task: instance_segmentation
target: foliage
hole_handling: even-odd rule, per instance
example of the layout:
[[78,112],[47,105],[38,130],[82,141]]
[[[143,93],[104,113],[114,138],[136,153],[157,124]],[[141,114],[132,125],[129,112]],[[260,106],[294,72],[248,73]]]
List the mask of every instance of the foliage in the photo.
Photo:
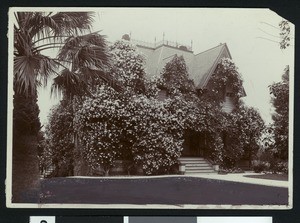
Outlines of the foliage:
[[204,138],[203,145],[202,145],[205,151],[205,156],[206,156],[215,163],[219,164],[223,162],[224,155],[223,152],[224,144],[222,136],[222,133],[226,119],[225,114],[219,109],[208,102],[204,103],[204,102],[199,100],[193,100],[193,103],[189,102],[185,103],[190,106],[186,106],[185,121],[185,129],[188,131],[193,131],[198,132],[200,137]]
[[280,33],[279,32],[281,40],[279,43],[280,43],[280,49],[285,49],[290,46],[290,41],[291,39],[290,30],[291,32],[289,22],[287,20],[283,20],[279,23]]
[[169,110],[171,101],[161,102],[154,98],[149,98],[143,95],[134,95],[129,98],[125,94],[120,94],[107,86],[102,85],[94,94],[93,98],[87,97],[76,114],[76,128],[83,147],[84,155],[90,166],[96,169],[100,167],[107,171],[112,167],[116,158],[121,157],[131,160],[137,165],[141,165],[146,174],[153,174],[162,171],[167,171],[171,165],[176,163],[182,149],[181,130],[183,124],[179,121],[183,119],[178,111],[174,112]]
[[[222,112],[221,105],[224,100],[227,89],[232,93],[235,106],[237,107],[241,104],[239,99],[244,95],[243,82],[237,68],[232,60],[225,58],[221,60],[207,85],[207,89],[200,91],[200,94],[196,95],[194,83],[189,78],[186,66],[183,57],[174,57],[165,67],[162,73],[162,77],[160,81],[160,87],[167,89],[170,99],[176,95],[181,97],[181,104],[176,108],[182,110],[184,115],[184,127],[186,131],[197,131],[204,139],[205,154],[215,163],[222,163],[227,167],[233,167],[236,161],[240,159],[244,154],[244,148],[246,144],[242,142],[248,137],[252,137],[248,135],[254,131],[243,129],[238,120],[242,118],[246,119],[247,114],[243,114],[237,109],[241,113],[229,114]],[[251,143],[248,147],[252,147],[256,139],[250,139]],[[240,132],[241,130],[245,130],[241,136]],[[249,112],[250,115],[255,112]]]
[[171,94],[176,92],[177,91],[181,92],[181,93],[185,94],[189,92],[194,92],[195,90],[194,82],[189,78],[188,70],[184,59],[183,56],[179,56],[175,55],[174,56],[171,61],[168,62],[163,69],[161,73],[160,86],[162,88],[167,90],[167,93]]
[[271,165],[271,169],[273,173],[281,173],[288,174],[288,162],[284,161],[281,161],[277,162],[272,164],[274,165]]
[[[78,109],[75,113],[75,129],[82,148],[84,158],[93,169],[103,169],[107,174],[117,158],[129,160],[137,166],[140,166],[146,175],[165,173],[169,172],[171,167],[176,164],[183,148],[184,132],[193,131],[198,133],[205,138],[206,155],[216,163],[221,164],[227,168],[232,168],[238,160],[245,156],[245,151],[252,155],[257,152],[259,139],[264,124],[258,112],[241,104],[239,100],[244,94],[241,78],[234,63],[228,59],[222,59],[209,83],[206,92],[198,97],[193,81],[189,79],[187,69],[183,57],[175,56],[164,68],[160,79],[156,81],[149,81],[145,80],[144,57],[137,52],[135,47],[124,41],[118,41],[109,47],[112,59],[112,65],[109,70],[110,74],[123,85],[123,92],[118,92],[102,82],[89,89],[89,93],[72,105]],[[224,98],[227,87],[233,93],[236,106],[235,112],[228,114],[221,110],[221,103]],[[162,101],[155,97],[160,87],[167,90],[168,98]]]
[[275,157],[286,160],[288,159],[288,155],[289,125],[289,67],[287,66],[282,77],[282,81],[273,84],[269,87],[270,93],[272,96],[271,101],[275,109],[275,113],[273,114],[272,118],[274,122],[272,128],[274,133],[275,141],[274,145],[273,150]]
[[208,82],[205,93],[200,97],[204,100],[207,100],[217,106],[224,101],[226,91],[229,90],[232,94],[233,101],[236,107],[237,105],[238,107],[240,100],[239,100],[243,95],[244,97],[243,81],[234,62],[228,58],[222,58],[218,64],[212,76]]
[[29,94],[35,92],[37,86],[43,83],[47,83],[47,80],[57,67],[57,62],[48,56],[42,54],[43,51],[50,48],[54,48],[58,46],[62,43],[62,36],[66,36],[78,34],[81,31],[90,30],[91,14],[82,12],[60,12],[56,13],[30,12],[15,12],[16,22],[14,29],[15,40],[14,45],[15,49],[14,56],[14,82],[16,86],[16,90],[20,93],[24,93]]
[[243,171],[242,169],[237,167],[227,168],[222,167],[218,172],[218,174],[222,174],[235,173],[244,173],[244,169]]
[[54,176],[60,176],[73,175],[73,169],[74,147],[74,136],[73,119],[72,104],[65,100],[63,100],[59,105],[52,109],[49,118],[49,122],[45,129],[45,134],[44,139],[40,142],[40,146],[42,150],[42,153],[40,157],[40,165],[43,170],[49,168],[53,164],[55,168]]
[[254,164],[253,167],[252,167],[255,173],[259,173],[267,171],[270,169],[270,164],[266,162],[261,162]]
[[170,167],[176,163],[182,149],[182,136],[184,125],[184,117],[183,113],[180,109],[181,99],[180,97],[169,99],[163,102],[154,97],[157,91],[156,82],[145,80],[144,61],[144,57],[137,52],[135,47],[124,41],[117,41],[110,48],[113,61],[113,65],[110,71],[113,76],[124,85],[124,91],[120,93],[105,85],[101,85],[92,91],[92,96],[88,96],[81,102],[79,102],[75,120],[76,124],[76,129],[84,151],[84,156],[87,160],[90,166],[95,169],[102,168],[107,172],[114,164],[115,159],[120,158],[129,160],[137,166],[141,166],[145,174],[155,174],[169,171]]
[[143,170],[147,175],[151,174],[164,173],[169,172],[172,165],[176,164],[182,150],[183,138],[184,116],[180,108],[176,107],[177,102],[171,99],[161,102],[154,98],[148,98],[144,96],[138,96],[134,98],[135,109],[133,115],[137,125],[134,125],[135,133],[135,142],[132,149],[133,157],[136,164],[142,165]]
[[232,168],[235,165],[237,161],[243,158],[249,159],[251,161],[252,157],[256,154],[258,150],[260,145],[260,141],[264,127],[264,122],[260,115],[258,111],[251,107],[246,107],[245,105],[241,105],[232,113],[228,114],[224,114],[226,118],[223,127],[223,141],[224,145],[222,153],[223,154],[224,166]]
[[[13,75],[14,99],[14,133],[13,142],[14,148],[13,165],[16,172],[26,168],[27,172],[20,176],[14,175],[14,181],[21,176],[21,180],[13,184],[13,187],[22,187],[22,191],[30,190],[36,186],[39,178],[37,146],[37,136],[40,125],[38,116],[37,95],[37,88],[42,85],[45,86],[51,74],[56,74],[56,71],[61,64],[55,58],[51,58],[42,53],[48,49],[58,48],[63,44],[63,39],[72,35],[77,35],[89,30],[91,19],[91,14],[87,12],[47,12],[15,12],[14,35],[14,68]],[[19,146],[26,144],[27,137],[21,137],[25,131],[28,127],[26,134],[32,134],[31,138],[33,146]],[[22,158],[26,164],[19,162],[21,156],[18,150],[23,150],[24,155]],[[12,195],[16,197],[20,195],[16,194]],[[29,181],[22,178],[30,179]]]
[[[106,42],[103,36],[97,33],[90,33],[90,25],[92,21],[92,13],[88,12],[23,12],[15,12],[16,22],[14,29],[15,36],[14,69],[14,83],[16,91],[28,95],[34,93],[38,86],[45,86],[50,76],[56,75],[53,80],[52,92],[61,93],[70,98],[74,95],[81,95],[87,92],[87,85],[92,82],[97,78],[109,83],[114,87],[117,87],[111,77],[105,71],[109,63],[109,57],[106,48]],[[56,48],[60,49],[57,57],[46,56],[43,51]]]
[[266,172],[264,173],[282,174],[288,174],[288,162],[284,161],[281,161],[277,159],[271,159],[268,161],[259,161],[254,164],[252,168],[257,173]]
[[133,45],[126,41],[117,41],[113,44],[109,48],[112,58],[112,66],[110,71],[113,76],[124,86],[130,90],[136,93],[145,93],[145,70],[144,72],[145,58],[141,54],[137,52],[137,48]]
[[64,45],[60,50],[57,58],[60,62],[60,64],[63,68],[60,72],[58,76],[54,78],[51,93],[61,93],[67,98],[71,99],[75,96],[81,96],[86,94],[90,94],[90,87],[101,81],[107,83],[118,91],[121,88],[111,75],[107,71],[110,64],[110,58],[107,49],[107,44],[104,36],[97,33],[91,33],[86,35],[76,36],[71,36],[64,41]]
[[75,115],[75,122],[76,128],[75,128],[83,150],[83,155],[92,169],[102,168],[107,172],[113,164],[114,160],[115,160],[122,131],[120,124],[121,117],[124,111],[124,106],[120,101],[118,93],[111,88],[104,85],[102,85],[94,92],[93,97],[86,97],[82,104],[78,106],[78,109]]
[[223,158],[222,156],[223,163],[222,161],[222,166],[228,168],[233,168],[238,160],[240,160],[244,153],[244,150],[238,126],[238,117],[234,114],[225,114],[225,120],[221,134],[222,139],[223,143],[222,154]]
[[215,163],[219,163],[223,161],[222,149],[224,145],[220,133],[224,120],[223,112],[209,100],[209,94],[199,98],[196,93],[196,89],[193,81],[190,79],[185,62],[182,56],[178,57],[176,54],[173,59],[165,65],[165,67],[162,72],[162,76],[158,83],[160,87],[167,90],[169,98],[173,100],[177,98],[175,106],[173,104],[173,109],[182,112],[184,133],[194,132],[203,138],[205,138],[204,142],[205,152],[206,156],[211,159]]
[[247,155],[251,162],[252,157],[256,154],[259,149],[260,145],[260,142],[265,125],[263,120],[258,111],[252,107],[247,107],[243,105],[238,108],[236,113],[238,121],[238,130],[240,133],[241,140],[243,144],[243,147],[245,152],[244,156]]

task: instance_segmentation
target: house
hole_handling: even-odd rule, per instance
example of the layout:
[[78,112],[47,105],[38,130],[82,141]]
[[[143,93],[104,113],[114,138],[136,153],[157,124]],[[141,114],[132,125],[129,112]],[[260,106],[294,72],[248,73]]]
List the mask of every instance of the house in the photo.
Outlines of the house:
[[[145,55],[146,63],[146,72],[149,78],[160,75],[165,66],[175,55],[183,57],[186,63],[190,77],[193,80],[197,90],[205,89],[218,64],[222,58],[228,58],[232,59],[230,52],[226,43],[218,45],[205,51],[196,54],[192,51],[192,47],[165,40],[155,43],[148,43],[131,39],[128,35],[124,35],[123,39],[130,41],[137,46],[138,51]],[[205,156],[205,138],[198,133],[194,132],[188,132],[185,137],[184,149],[180,161],[182,168],[186,170],[182,172],[196,173],[213,171],[210,162],[204,158]],[[234,108],[234,104],[232,98],[233,94],[230,86],[227,86],[224,95],[224,100],[222,104],[222,109],[226,112],[230,113]],[[166,91],[160,90],[159,97],[162,101],[166,96]],[[242,96],[246,96],[245,90]]]
[[[165,65],[170,61],[171,61],[174,55],[181,56],[184,58],[187,66],[190,77],[194,82],[197,89],[205,89],[208,82],[210,78],[214,72],[219,62],[223,58],[228,58],[232,59],[230,52],[226,43],[220,44],[217,46],[200,53],[194,54],[191,47],[180,44],[173,42],[164,40],[154,44],[144,42],[135,40],[130,41],[135,44],[140,52],[145,55],[146,59],[146,72],[149,78],[153,76],[159,76]],[[231,112],[234,108],[234,105],[231,99],[232,93],[229,85],[226,91],[222,108],[227,112]],[[160,96],[162,99],[166,97],[165,92],[160,92]],[[246,96],[245,90],[243,95]]]

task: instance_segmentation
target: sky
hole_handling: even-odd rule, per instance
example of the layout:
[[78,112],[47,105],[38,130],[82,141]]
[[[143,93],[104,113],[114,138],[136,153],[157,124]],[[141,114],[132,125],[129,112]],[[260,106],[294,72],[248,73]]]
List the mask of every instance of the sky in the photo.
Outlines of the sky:
[[[268,90],[268,86],[273,83],[281,80],[281,76],[286,65],[290,65],[290,74],[293,75],[294,59],[294,50],[293,46],[281,51],[278,43],[279,39],[279,33],[278,24],[283,18],[278,15],[274,12],[268,9],[232,9],[200,8],[100,8],[93,9],[96,13],[94,18],[93,31],[97,31],[101,30],[101,34],[106,35],[108,41],[113,42],[121,38],[123,34],[130,34],[132,39],[150,42],[158,41],[162,40],[164,34],[164,39],[188,45],[192,45],[195,54],[199,53],[222,43],[226,43],[232,56],[233,60],[238,67],[244,81],[244,87],[247,94],[244,100],[247,105],[257,108],[263,118],[267,123],[271,121],[271,117],[272,107],[270,103],[270,95]],[[47,121],[47,116],[50,109],[58,100],[49,97],[49,87],[39,91],[40,118],[44,125]],[[292,37],[294,32],[294,27],[291,23]]]

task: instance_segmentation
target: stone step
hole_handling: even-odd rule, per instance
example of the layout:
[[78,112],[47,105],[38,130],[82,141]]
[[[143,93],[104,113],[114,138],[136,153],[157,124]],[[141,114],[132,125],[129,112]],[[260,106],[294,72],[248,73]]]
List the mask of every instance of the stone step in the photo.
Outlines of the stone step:
[[188,167],[211,167],[213,166],[209,163],[186,163],[185,166]]
[[202,157],[181,157],[177,160],[181,161],[194,160],[206,160]]
[[205,173],[211,173],[216,172],[212,169],[206,169],[208,170],[204,169],[205,170],[199,169],[201,170],[186,170],[185,172],[185,176],[186,174],[190,174]]
[[208,163],[208,161],[204,160],[179,160],[179,162],[183,164],[190,163]]
[[200,157],[182,157],[178,159],[180,163],[181,164],[185,166],[185,174],[198,174],[209,173],[213,173],[215,172],[210,162],[205,159],[206,158]]
[[186,166],[185,168],[186,172],[188,170],[210,170],[214,169],[210,166]]
[[209,173],[213,173],[215,172],[213,168],[213,167],[209,161],[202,157],[182,157],[178,159],[179,163],[185,166],[185,174],[198,174]]

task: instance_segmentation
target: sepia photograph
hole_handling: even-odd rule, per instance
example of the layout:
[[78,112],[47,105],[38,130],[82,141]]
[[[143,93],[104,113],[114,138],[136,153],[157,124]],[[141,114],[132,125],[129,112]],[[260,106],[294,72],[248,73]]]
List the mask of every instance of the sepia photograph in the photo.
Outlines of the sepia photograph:
[[[104,8],[21,8],[13,7],[9,9],[8,56],[7,164],[6,195],[6,206],[13,208],[104,208],[217,209],[291,209],[293,197],[294,54],[295,40],[295,25],[268,8]],[[196,223],[217,223],[226,221],[211,221],[198,218]]]

